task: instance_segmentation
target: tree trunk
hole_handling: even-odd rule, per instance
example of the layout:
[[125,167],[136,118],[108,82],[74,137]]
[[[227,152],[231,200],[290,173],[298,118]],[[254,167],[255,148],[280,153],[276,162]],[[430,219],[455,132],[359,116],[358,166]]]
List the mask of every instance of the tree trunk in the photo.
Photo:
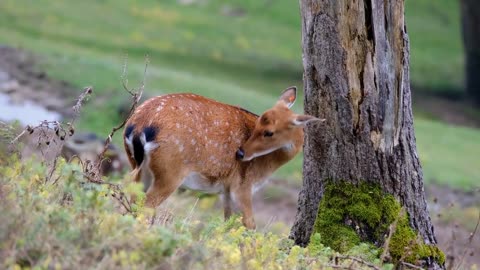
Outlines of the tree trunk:
[[357,184],[365,180],[379,185],[386,193],[394,195],[409,214],[410,224],[422,237],[426,244],[437,244],[429,215],[424,192],[422,171],[417,154],[413,123],[409,77],[409,43],[404,20],[404,0],[300,0],[302,27],[305,103],[305,113],[327,119],[324,124],[315,124],[307,127],[304,150],[304,179],[296,219],[291,231],[291,236],[297,244],[306,245],[309,241],[327,179],[336,182],[342,180]]
[[480,107],[480,29],[480,1],[476,0],[461,0],[462,24],[466,62],[465,71],[466,75],[465,82],[465,86],[468,94],[476,105]]

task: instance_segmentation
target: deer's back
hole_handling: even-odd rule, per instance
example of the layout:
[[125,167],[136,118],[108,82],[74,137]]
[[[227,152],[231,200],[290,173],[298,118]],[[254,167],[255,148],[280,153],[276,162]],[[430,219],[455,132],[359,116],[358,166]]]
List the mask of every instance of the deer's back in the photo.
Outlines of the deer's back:
[[165,164],[169,163],[178,165],[182,164],[182,168],[197,172],[209,178],[225,177],[239,165],[235,158],[235,152],[250,135],[251,131],[254,127],[256,116],[239,108],[218,102],[193,94],[171,94],[152,98],[144,102],[135,112],[126,127],[133,126],[133,130],[139,135],[144,129],[155,128],[155,136],[154,141],[157,146],[151,153],[153,160],[161,161]]

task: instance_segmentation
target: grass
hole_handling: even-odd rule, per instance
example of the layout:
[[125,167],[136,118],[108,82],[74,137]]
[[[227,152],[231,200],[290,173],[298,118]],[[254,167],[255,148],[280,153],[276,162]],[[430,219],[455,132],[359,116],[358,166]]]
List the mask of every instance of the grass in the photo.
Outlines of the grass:
[[425,181],[428,183],[436,182],[434,183],[447,184],[459,188],[472,189],[470,188],[479,186],[478,181],[480,178],[479,156],[480,150],[480,132],[475,129],[447,125],[442,123],[415,118],[415,127],[418,151],[424,172]]
[[[235,1],[226,2],[221,0],[195,1],[191,4],[181,4],[178,0],[159,1],[149,0],[133,2],[124,0],[80,1],[47,1],[3,0],[0,4],[0,43],[22,47],[42,56],[40,65],[53,77],[70,82],[80,89],[87,85],[94,85],[95,97],[85,108],[78,128],[105,135],[114,121],[118,120],[117,107],[128,98],[121,89],[120,80],[125,54],[128,54],[130,86],[137,86],[142,77],[144,65],[144,54],[148,53],[151,61],[147,78],[147,92],[151,95],[170,92],[193,92],[233,104],[238,104],[259,114],[273,104],[279,92],[290,85],[302,86],[302,68],[298,3],[294,1]],[[461,89],[463,60],[460,39],[458,2],[448,0],[408,0],[406,17],[411,43],[411,61],[412,83],[424,90]],[[420,157],[424,165],[426,180],[450,184],[456,187],[467,188],[476,185],[480,174],[475,163],[475,152],[480,152],[478,131],[455,128],[418,118],[416,124]],[[279,171],[278,176],[298,181],[301,177],[301,158],[297,158]],[[224,14],[229,7],[246,13],[242,16],[230,16]],[[302,97],[293,108],[302,112]],[[115,137],[117,144],[121,138]]]
[[462,43],[459,1],[443,0],[434,1],[426,0],[406,0],[406,15],[407,29],[410,38],[411,52],[411,79],[415,90],[427,90],[437,92],[459,92],[463,91],[464,67],[463,48]]

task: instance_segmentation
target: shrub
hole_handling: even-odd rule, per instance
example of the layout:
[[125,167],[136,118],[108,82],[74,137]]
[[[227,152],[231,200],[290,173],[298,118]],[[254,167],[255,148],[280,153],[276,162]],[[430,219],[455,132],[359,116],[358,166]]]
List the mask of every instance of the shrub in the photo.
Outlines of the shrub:
[[[247,230],[241,224],[239,216],[234,216],[225,222],[218,214],[213,218],[206,214],[186,216],[193,211],[184,206],[193,204],[191,197],[185,198],[173,196],[174,203],[171,211],[176,214],[171,221],[152,225],[151,218],[152,212],[145,209],[141,204],[132,206],[133,212],[122,213],[118,200],[112,199],[112,191],[108,185],[101,185],[86,181],[80,167],[60,159],[55,170],[55,182],[45,180],[48,169],[37,161],[21,162],[12,156],[5,167],[0,168],[0,210],[4,217],[0,225],[0,268],[5,269],[149,269],[313,269],[324,268],[334,264],[359,269],[363,268],[370,269],[359,260],[352,260],[321,244],[319,235],[314,236],[310,245],[305,248],[297,246],[284,235]],[[351,255],[365,254],[363,260],[371,260],[375,251],[366,246],[358,246],[351,249]],[[141,193],[138,185],[127,185],[123,190],[127,193]],[[211,198],[207,197],[200,200],[209,200],[210,205]],[[116,182],[115,178],[107,181]]]

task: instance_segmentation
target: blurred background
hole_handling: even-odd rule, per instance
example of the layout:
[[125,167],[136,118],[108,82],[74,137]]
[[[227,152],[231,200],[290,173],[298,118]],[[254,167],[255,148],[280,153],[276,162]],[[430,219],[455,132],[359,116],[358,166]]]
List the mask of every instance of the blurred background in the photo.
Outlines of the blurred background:
[[[137,1],[115,0],[54,1],[0,0],[0,120],[7,121],[18,119],[22,125],[46,119],[68,118],[71,114],[70,108],[85,86],[94,86],[94,95],[84,108],[77,125],[78,130],[105,136],[115,124],[121,122],[121,112],[126,110],[130,100],[122,88],[121,80],[125,59],[128,54],[128,75],[130,88],[137,87],[143,79],[144,55],[148,53],[150,61],[146,79],[146,97],[173,92],[191,92],[203,95],[260,113],[273,105],[280,91],[291,85],[302,86],[301,29],[298,1],[260,0],[150,0]],[[466,73],[472,78],[477,76],[473,62],[475,54],[475,34],[464,40],[472,42],[464,47],[462,31],[462,20],[469,30],[479,31],[480,25],[475,23],[475,8],[462,9],[458,0],[406,0],[406,20],[411,49],[411,76],[417,145],[424,172],[424,178],[431,211],[441,243],[445,246],[452,241],[452,231],[457,229],[460,240],[474,228],[480,205],[479,191],[480,175],[480,88],[475,88],[475,80],[466,80]],[[279,231],[287,231],[295,215],[297,193],[301,185],[301,156],[280,170],[267,188],[256,196],[256,213],[263,224],[278,224]],[[294,107],[297,112],[304,110],[301,98]],[[116,135],[115,142],[120,146],[121,136]],[[475,243],[480,247],[478,236]]]

